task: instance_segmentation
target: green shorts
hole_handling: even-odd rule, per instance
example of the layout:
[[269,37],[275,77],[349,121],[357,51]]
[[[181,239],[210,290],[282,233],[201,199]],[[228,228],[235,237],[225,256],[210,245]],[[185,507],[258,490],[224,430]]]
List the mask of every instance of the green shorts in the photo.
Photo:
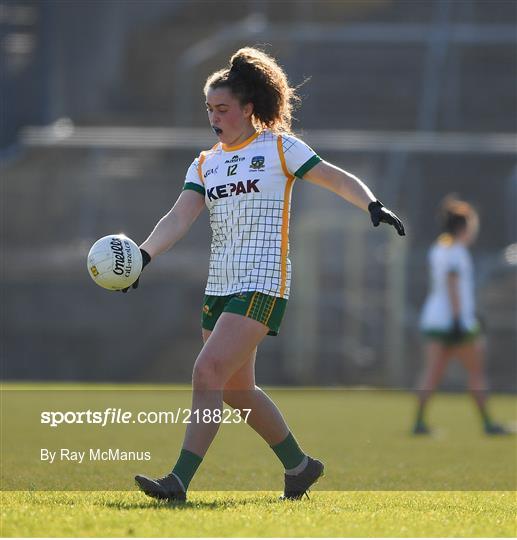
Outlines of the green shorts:
[[474,328],[470,331],[464,333],[459,339],[451,336],[450,332],[445,331],[441,330],[426,330],[422,332],[424,336],[427,340],[438,341],[444,345],[451,347],[468,343],[473,341],[481,335],[481,330],[479,326]]
[[211,331],[213,330],[218,319],[223,312],[235,313],[255,320],[265,325],[271,330],[267,334],[273,336],[278,335],[281,322],[283,318],[287,304],[287,300],[279,297],[271,296],[255,291],[237,293],[226,296],[219,296],[205,295],[202,313],[202,328]]

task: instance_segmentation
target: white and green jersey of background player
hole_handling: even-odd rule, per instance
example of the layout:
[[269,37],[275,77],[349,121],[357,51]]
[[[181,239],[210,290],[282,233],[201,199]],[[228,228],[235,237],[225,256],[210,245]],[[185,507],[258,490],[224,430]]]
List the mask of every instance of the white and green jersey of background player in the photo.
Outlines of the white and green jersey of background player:
[[431,289],[423,307],[420,322],[420,327],[424,334],[431,338],[438,339],[447,343],[451,339],[449,335],[453,322],[453,316],[448,283],[448,275],[453,272],[458,278],[458,288],[460,308],[459,318],[461,325],[465,332],[463,340],[474,339],[480,332],[479,322],[476,317],[473,264],[470,253],[466,247],[460,243],[454,242],[450,236],[445,234],[441,236],[429,251],[428,258],[430,266]]
[[255,291],[268,295],[285,299],[290,296],[291,264],[289,260],[289,223],[291,194],[295,178],[302,178],[304,174],[322,160],[309,146],[294,136],[264,131],[255,134],[238,146],[230,147],[218,143],[210,150],[201,152],[188,169],[183,189],[192,189],[204,195],[209,212],[212,231],[211,253],[206,295],[225,296],[243,292]]

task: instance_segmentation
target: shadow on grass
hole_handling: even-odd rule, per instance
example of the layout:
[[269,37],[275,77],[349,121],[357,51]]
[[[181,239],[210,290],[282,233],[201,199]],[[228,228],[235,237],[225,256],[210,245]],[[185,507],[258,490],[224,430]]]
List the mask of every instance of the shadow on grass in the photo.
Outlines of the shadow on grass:
[[[207,500],[203,500],[203,495],[195,495],[195,499],[184,502],[170,502],[149,498],[139,492],[122,492],[114,491],[111,496],[102,491],[103,496],[92,500],[89,496],[84,498],[80,495],[91,495],[91,492],[47,492],[52,494],[51,499],[38,496],[43,492],[26,491],[27,502],[32,505],[45,506],[75,506],[82,504],[119,510],[144,509],[169,509],[180,510],[203,509],[223,509],[262,504],[285,504],[277,495],[251,494],[242,498],[236,498],[229,493],[227,498],[223,492],[217,492],[217,499],[213,500],[214,495],[207,495]],[[129,496],[129,500],[121,499],[121,492],[125,497]]]
[[207,501],[199,500],[183,502],[172,502],[156,500],[128,501],[99,501],[94,505],[121,510],[132,509],[167,509],[182,510],[205,509],[223,509],[232,508],[254,504],[273,503],[286,504],[277,497],[273,496],[250,496],[249,498],[241,499],[237,499],[230,497],[227,499],[222,498],[215,501]]

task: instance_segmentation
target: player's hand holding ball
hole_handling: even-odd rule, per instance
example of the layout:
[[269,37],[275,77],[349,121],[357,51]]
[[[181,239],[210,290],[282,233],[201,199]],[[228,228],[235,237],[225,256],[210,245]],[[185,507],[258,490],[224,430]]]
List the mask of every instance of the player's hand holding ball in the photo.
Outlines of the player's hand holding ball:
[[112,234],[104,237],[95,242],[89,252],[87,259],[87,269],[94,282],[105,289],[126,292],[130,287],[137,288],[139,277],[143,269],[150,261],[151,257],[145,250],[141,250],[135,242],[122,234]]
[[[151,256],[144,250],[140,248],[140,251],[142,259],[142,272],[145,267],[145,266],[149,264],[151,260]],[[126,294],[131,286],[133,289],[137,289],[139,285],[139,276],[134,283],[130,286],[126,287],[123,289],[120,291]]]

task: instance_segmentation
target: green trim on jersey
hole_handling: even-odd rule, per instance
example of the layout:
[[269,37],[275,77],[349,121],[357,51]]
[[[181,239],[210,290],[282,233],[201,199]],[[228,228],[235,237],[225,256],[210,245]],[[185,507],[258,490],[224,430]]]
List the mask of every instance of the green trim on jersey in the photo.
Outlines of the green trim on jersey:
[[205,193],[205,188],[201,186],[198,184],[191,182],[186,182],[183,187],[183,190],[193,190],[203,195],[204,197]]
[[256,291],[248,291],[225,296],[221,296],[205,295],[202,313],[202,328],[211,331],[213,330],[218,319],[223,312],[235,313],[255,320],[262,323],[270,329],[268,335],[277,336],[287,304],[287,300],[283,298],[272,296]]
[[320,162],[323,161],[321,157],[315,154],[314,156],[313,156],[298,169],[294,174],[295,177],[299,178],[303,178],[304,175],[311,169]]

